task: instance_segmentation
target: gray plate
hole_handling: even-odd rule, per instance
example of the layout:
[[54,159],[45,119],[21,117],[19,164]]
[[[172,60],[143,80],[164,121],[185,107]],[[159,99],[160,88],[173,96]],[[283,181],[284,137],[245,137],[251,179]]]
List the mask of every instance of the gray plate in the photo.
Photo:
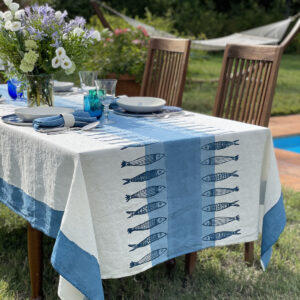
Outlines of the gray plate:
[[25,122],[15,114],[9,114],[11,115],[2,116],[1,118],[3,122],[11,125],[22,126],[26,126],[30,127],[32,126],[32,122]]

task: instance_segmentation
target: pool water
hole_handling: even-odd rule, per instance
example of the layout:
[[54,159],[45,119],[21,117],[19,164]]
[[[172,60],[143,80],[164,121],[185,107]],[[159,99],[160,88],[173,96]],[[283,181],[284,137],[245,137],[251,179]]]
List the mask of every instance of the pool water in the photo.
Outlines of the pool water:
[[275,149],[276,148],[279,148],[284,150],[291,151],[296,153],[300,153],[300,135],[296,135],[298,136],[292,136],[286,137],[276,138],[273,140]]

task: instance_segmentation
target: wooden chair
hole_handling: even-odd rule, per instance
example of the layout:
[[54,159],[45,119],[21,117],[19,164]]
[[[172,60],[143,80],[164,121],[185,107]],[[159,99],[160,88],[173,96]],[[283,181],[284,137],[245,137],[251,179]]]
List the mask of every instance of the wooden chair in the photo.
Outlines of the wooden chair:
[[[213,111],[214,116],[235,120],[243,122],[267,127],[268,126],[276,83],[280,61],[284,48],[280,46],[259,46],[237,45],[227,45],[225,50],[218,88]],[[186,254],[186,273],[190,275],[193,271],[195,267],[197,252]],[[245,260],[250,266],[253,262],[254,256],[254,242],[245,243]]]
[[147,61],[144,72],[140,96],[149,96],[162,98],[166,100],[168,105],[181,106],[182,102],[182,98],[186,76],[189,54],[191,41],[186,39],[155,38],[150,39]]

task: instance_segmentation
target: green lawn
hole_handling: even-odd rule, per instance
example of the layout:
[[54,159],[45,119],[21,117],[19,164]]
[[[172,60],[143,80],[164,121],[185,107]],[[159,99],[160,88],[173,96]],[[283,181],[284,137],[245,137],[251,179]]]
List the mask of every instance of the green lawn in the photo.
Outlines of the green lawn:
[[[193,51],[190,57],[188,72],[187,82],[184,93],[183,106],[185,109],[199,112],[207,114],[211,114],[217,89],[217,82],[189,83],[192,80],[208,81],[212,79],[218,79],[220,73],[222,62],[222,54],[203,54]],[[289,55],[287,54],[283,56],[280,67],[273,105],[272,108],[272,115],[283,115],[300,113],[300,86],[299,82],[300,78],[300,55]]]
[[[209,249],[199,252],[196,270],[191,280],[184,276],[184,257],[178,258],[175,272],[168,274],[162,264],[138,275],[121,279],[104,280],[104,288],[107,300],[124,299],[133,300],[137,299],[166,300],[181,299],[179,300],[221,299],[300,299],[300,194],[287,189],[284,193],[288,221],[284,232],[274,247],[271,261],[266,273],[261,270],[259,260],[260,244],[255,242],[255,264],[251,267],[246,267],[243,261],[243,245],[237,245]],[[26,252],[26,229],[24,221],[1,204],[0,209],[0,300],[29,299],[29,282]],[[46,300],[58,299],[57,292],[58,276],[50,265],[50,256],[53,245],[53,240],[46,237],[44,241],[45,256],[44,261],[44,291]]]

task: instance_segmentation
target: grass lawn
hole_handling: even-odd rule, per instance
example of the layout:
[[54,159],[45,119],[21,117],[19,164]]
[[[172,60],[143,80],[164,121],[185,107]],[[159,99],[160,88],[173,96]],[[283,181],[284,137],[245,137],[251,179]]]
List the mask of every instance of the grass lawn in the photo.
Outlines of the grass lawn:
[[[251,267],[246,267],[243,261],[243,245],[236,245],[209,249],[199,252],[196,270],[192,278],[187,280],[184,274],[184,257],[178,258],[175,273],[166,274],[164,263],[138,275],[126,278],[103,281],[107,300],[123,299],[133,300],[138,299],[165,300],[178,299],[182,300],[221,299],[300,299],[300,194],[286,189],[284,195],[288,222],[284,232],[273,248],[273,255],[269,266],[266,272],[261,271],[259,260],[260,247],[259,242],[255,243],[255,264]],[[0,300],[18,300],[29,299],[29,291],[28,262],[26,256],[26,229],[25,222],[0,203]],[[57,292],[58,276],[50,264],[50,257],[54,242],[51,238],[44,237],[44,292],[46,300],[58,299]]]
[[[217,89],[217,82],[189,83],[190,80],[205,80],[218,79],[220,73],[222,62],[222,54],[206,54],[204,55],[196,51],[192,51],[189,63],[187,82],[184,93],[183,103],[183,107],[188,110],[195,111],[207,114],[211,114]],[[272,110],[272,115],[283,115],[300,113],[300,86],[299,82],[300,76],[300,55],[295,55],[285,54],[282,58],[278,78]]]

